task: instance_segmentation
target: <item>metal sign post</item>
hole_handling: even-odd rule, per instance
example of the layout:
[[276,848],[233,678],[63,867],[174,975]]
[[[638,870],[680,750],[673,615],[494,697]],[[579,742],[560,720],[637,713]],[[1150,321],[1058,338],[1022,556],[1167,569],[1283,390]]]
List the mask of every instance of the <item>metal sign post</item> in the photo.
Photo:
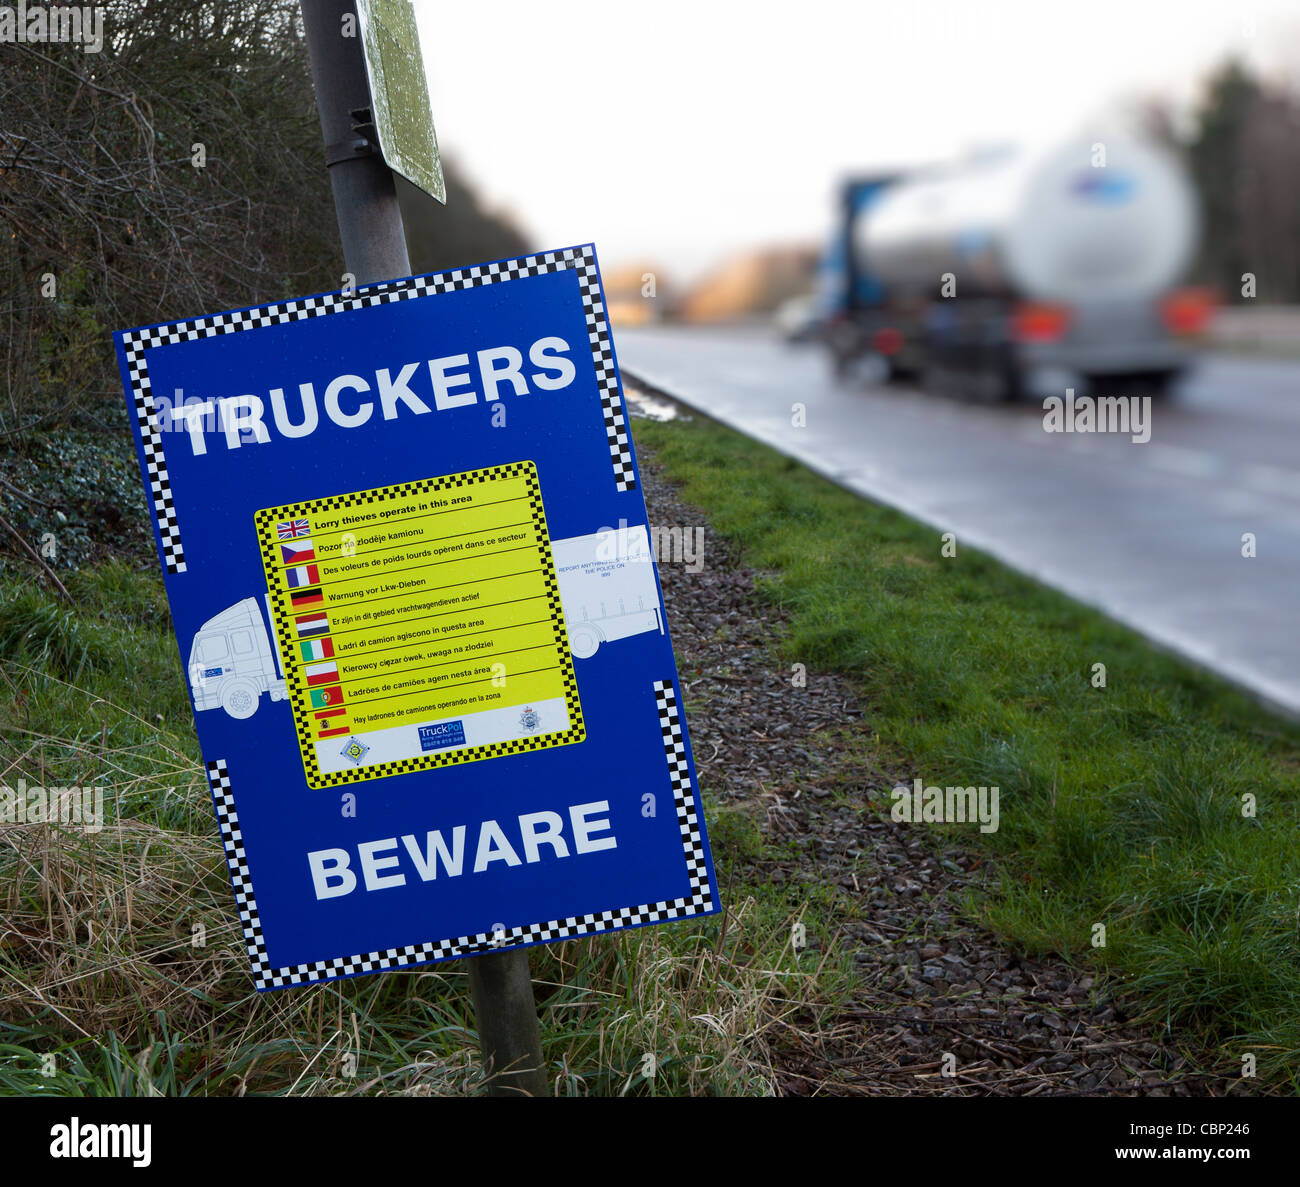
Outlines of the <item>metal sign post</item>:
[[[409,275],[410,268],[393,175],[374,143],[357,129],[369,123],[370,99],[354,0],[302,0],[302,10],[330,180],[342,242],[345,267],[359,285]],[[344,36],[344,18],[350,16],[354,35]]]
[[[363,135],[365,124],[377,121],[367,78],[367,64],[355,0],[302,0],[302,10],[326,154],[346,266],[358,286],[410,274],[402,221],[391,170],[373,140]],[[489,1075],[489,1093],[495,1096],[540,1096],[548,1093],[527,951],[516,949],[469,958],[467,963],[485,1070]],[[430,120],[429,137],[434,155],[416,181],[439,198],[427,179],[435,177],[440,191],[442,178]],[[372,12],[365,34],[374,45],[383,43]],[[395,73],[390,55],[384,55],[390,77]],[[345,36],[345,18],[350,16],[352,36]]]

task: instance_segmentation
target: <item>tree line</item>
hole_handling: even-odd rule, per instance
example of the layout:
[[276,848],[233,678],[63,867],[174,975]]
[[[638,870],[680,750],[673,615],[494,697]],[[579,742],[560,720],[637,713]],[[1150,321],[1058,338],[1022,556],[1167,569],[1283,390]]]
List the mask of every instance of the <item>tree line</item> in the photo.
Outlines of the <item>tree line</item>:
[[[5,45],[0,57],[0,346],[6,362],[0,406],[0,444],[64,425],[121,427],[122,395],[110,335],[119,329],[340,287],[341,257],[297,0],[104,0],[106,42],[100,54],[59,42]],[[529,244],[509,222],[485,213],[463,179],[449,168],[447,209],[409,187],[401,193],[415,269],[433,270],[526,251]]]
[[1254,299],[1268,303],[1300,303],[1300,95],[1285,86],[1265,83],[1239,61],[1227,61],[1210,76],[1188,126],[1179,132],[1168,108],[1156,105],[1147,112],[1150,129],[1181,156],[1199,194],[1203,222],[1201,244],[1194,274],[1198,282],[1214,287],[1228,303],[1243,300],[1243,275],[1255,277]]

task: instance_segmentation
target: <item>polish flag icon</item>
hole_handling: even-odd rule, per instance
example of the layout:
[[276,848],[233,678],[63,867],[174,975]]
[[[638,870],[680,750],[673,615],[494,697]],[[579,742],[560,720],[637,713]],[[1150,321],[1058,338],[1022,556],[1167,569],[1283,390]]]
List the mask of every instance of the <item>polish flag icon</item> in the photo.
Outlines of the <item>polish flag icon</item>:
[[338,668],[336,662],[332,661],[324,663],[308,666],[303,669],[308,685],[328,684],[338,682]]

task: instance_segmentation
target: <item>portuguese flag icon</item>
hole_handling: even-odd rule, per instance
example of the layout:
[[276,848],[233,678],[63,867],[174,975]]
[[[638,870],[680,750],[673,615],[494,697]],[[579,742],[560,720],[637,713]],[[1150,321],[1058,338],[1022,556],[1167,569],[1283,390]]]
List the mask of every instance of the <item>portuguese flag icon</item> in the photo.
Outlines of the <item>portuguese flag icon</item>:
[[311,707],[316,710],[344,704],[342,687],[337,685],[332,687],[323,689],[312,689],[309,694]]

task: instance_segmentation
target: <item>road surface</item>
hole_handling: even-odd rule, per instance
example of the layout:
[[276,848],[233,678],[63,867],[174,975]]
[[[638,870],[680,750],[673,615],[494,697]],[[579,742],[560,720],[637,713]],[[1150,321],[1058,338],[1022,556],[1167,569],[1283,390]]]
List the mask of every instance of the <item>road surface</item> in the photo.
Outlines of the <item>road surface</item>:
[[[817,346],[789,346],[766,330],[616,329],[618,359],[629,374],[796,458],[840,484],[911,515],[1124,622],[1166,647],[1246,687],[1275,709],[1300,718],[1300,367],[1300,362],[1206,355],[1172,401],[1153,407],[1150,441],[1142,445],[1120,435],[1046,433],[1042,404],[971,405],[901,386],[837,384]],[[805,404],[806,428],[792,427],[792,405]],[[1245,532],[1255,534],[1256,557],[1242,557]]]

